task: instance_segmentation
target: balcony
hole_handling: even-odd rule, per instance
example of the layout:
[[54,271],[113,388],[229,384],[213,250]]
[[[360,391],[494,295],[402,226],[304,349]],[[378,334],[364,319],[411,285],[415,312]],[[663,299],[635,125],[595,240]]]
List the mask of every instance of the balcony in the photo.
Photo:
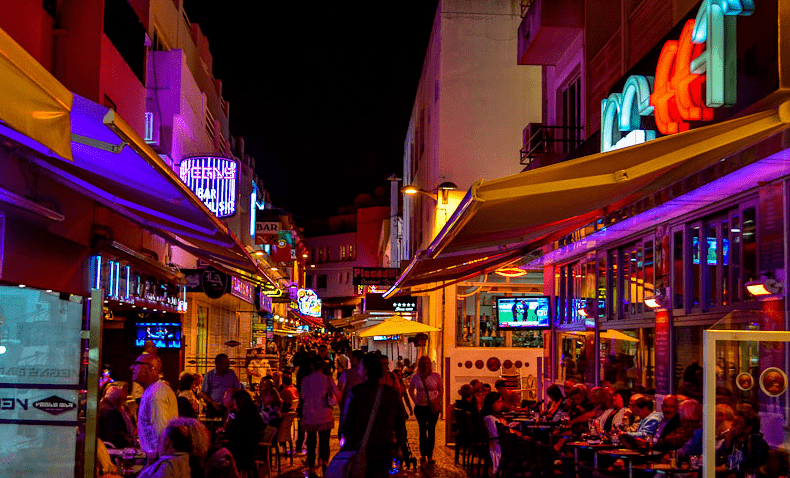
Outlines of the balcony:
[[578,34],[582,32],[584,27],[584,2],[577,0],[522,0],[522,6],[523,18],[518,30],[518,65],[555,65]]
[[527,169],[532,169],[560,162],[571,152],[582,144],[583,138],[583,128],[574,126],[550,126],[539,123],[530,123],[523,131],[523,146],[520,152],[520,164]]

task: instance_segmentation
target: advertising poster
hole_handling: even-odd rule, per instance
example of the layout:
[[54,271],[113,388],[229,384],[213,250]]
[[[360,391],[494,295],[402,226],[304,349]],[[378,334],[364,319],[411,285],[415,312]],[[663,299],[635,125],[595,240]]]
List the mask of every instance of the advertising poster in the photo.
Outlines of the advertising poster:
[[[670,357],[670,334],[669,311],[665,309],[657,309],[655,321],[655,355],[657,358],[662,357]],[[672,371],[669,366],[670,360],[657,359],[655,369],[655,382],[656,393],[661,394],[667,394],[670,390],[670,382],[672,375]]]

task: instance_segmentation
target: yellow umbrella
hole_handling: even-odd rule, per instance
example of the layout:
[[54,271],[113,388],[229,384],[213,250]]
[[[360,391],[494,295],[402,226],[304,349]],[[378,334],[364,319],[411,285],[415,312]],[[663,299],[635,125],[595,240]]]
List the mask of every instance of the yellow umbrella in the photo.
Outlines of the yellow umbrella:
[[407,335],[425,332],[439,331],[440,329],[426,324],[406,319],[398,315],[394,315],[380,323],[367,329],[358,335],[361,337],[384,336],[403,335]]

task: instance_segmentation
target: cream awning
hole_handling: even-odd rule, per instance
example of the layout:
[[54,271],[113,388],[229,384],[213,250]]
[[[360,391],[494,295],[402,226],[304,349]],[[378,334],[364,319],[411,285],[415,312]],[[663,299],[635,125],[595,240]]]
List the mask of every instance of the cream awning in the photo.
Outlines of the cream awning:
[[[757,143],[787,129],[790,124],[790,91],[779,90],[762,103],[773,105],[759,112],[681,133],[660,138],[637,146],[588,156],[489,181],[479,181],[474,184],[444,227],[426,250],[420,251],[385,297],[421,283],[433,282],[432,277],[440,276],[438,268],[432,275],[425,272],[431,263],[441,266],[437,260],[454,256],[483,257],[521,249],[526,250],[530,244],[559,237],[638,198],[659,190]],[[767,146],[759,153],[772,154]],[[450,280],[446,273],[442,280]],[[418,278],[415,271],[421,271]]]
[[72,93],[64,86],[4,31],[0,28],[0,76],[2,83],[0,90],[0,120],[13,129],[34,140],[65,159],[72,160],[70,114],[73,98]]

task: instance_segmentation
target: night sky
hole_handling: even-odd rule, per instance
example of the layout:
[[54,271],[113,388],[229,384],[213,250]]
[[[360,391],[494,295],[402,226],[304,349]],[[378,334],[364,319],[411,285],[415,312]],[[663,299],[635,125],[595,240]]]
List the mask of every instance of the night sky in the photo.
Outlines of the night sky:
[[223,95],[230,103],[230,126],[232,135],[244,137],[247,152],[256,158],[258,174],[271,194],[273,204],[305,219],[319,219],[336,212],[337,207],[351,204],[358,193],[372,194],[377,186],[388,187],[387,176],[402,173],[403,144],[438,0],[314,2],[226,0],[222,2],[200,0],[185,0],[185,8],[191,22],[198,23],[208,39],[214,60],[214,76],[223,82]]

